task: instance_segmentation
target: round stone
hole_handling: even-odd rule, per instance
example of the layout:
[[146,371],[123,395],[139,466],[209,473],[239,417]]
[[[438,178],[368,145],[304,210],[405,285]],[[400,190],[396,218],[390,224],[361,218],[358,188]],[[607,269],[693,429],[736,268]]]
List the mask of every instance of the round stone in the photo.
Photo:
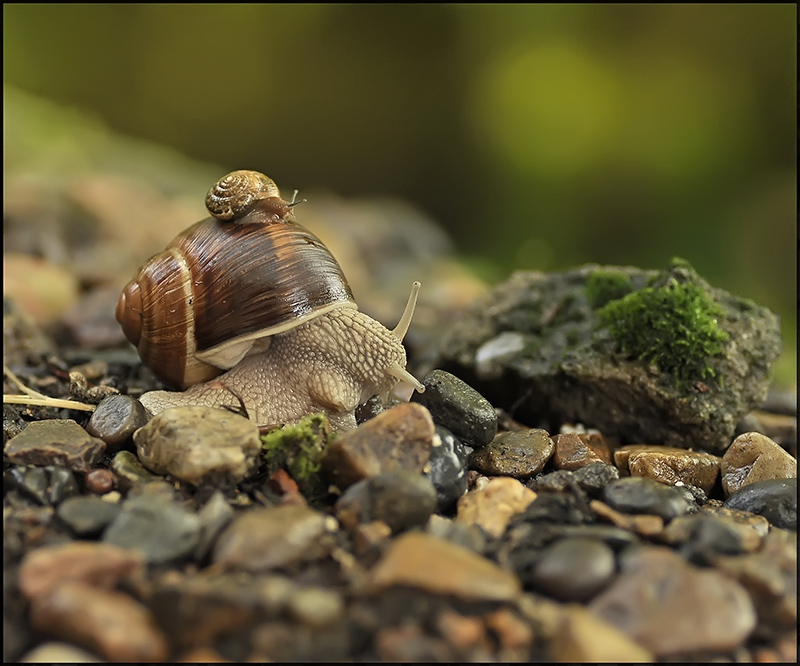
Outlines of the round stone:
[[107,446],[107,452],[114,452],[120,449],[132,436],[134,431],[147,423],[147,416],[145,408],[138,400],[126,395],[111,395],[102,400],[92,415],[86,429],[88,433],[103,440]]
[[615,560],[613,550],[601,540],[579,537],[562,539],[546,548],[533,571],[531,582],[539,589],[558,600],[580,602],[591,598],[608,584],[615,574]]
[[656,515],[668,520],[687,513],[692,509],[691,494],[683,489],[676,487],[668,486],[648,478],[638,477],[626,477],[614,481],[605,487],[603,494],[603,501],[616,510],[626,513],[639,513]]
[[748,484],[729,497],[724,506],[728,508],[746,511],[760,515],[767,519],[773,526],[796,531],[797,527],[797,479],[775,479]]

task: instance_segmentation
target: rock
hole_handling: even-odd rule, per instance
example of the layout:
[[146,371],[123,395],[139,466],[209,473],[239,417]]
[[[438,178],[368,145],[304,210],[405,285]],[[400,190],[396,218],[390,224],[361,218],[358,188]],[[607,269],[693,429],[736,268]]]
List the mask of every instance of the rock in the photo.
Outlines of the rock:
[[411,400],[425,406],[430,412],[434,422],[448,429],[457,437],[468,445],[477,448],[481,447],[491,442],[497,432],[497,416],[490,402],[474,389],[457,377],[442,370],[432,370],[423,380],[425,391],[412,394]]
[[167,498],[156,494],[147,493],[125,501],[119,514],[103,534],[103,542],[143,553],[146,561],[151,564],[161,564],[189,557],[200,540],[201,527],[200,518]]
[[248,419],[225,410],[200,406],[170,408],[159,413],[149,423],[134,434],[139,458],[148,469],[159,474],[169,473],[180,479],[196,485],[204,481],[210,483],[224,482],[236,484],[254,471],[258,465],[261,448],[258,427]]
[[337,518],[344,527],[354,528],[357,524],[375,521],[387,523],[394,533],[410,527],[424,525],[436,508],[437,500],[436,493],[430,481],[421,475],[411,472],[399,470],[384,473],[370,479],[363,480],[349,487],[336,503],[335,509]]
[[661,516],[645,514],[629,514],[616,511],[606,504],[598,500],[591,500],[590,505],[591,509],[596,513],[598,517],[609,522],[618,527],[635,533],[644,536],[649,537],[660,535],[664,528],[664,521]]
[[437,425],[434,440],[435,445],[431,448],[429,462],[430,470],[427,475],[436,490],[437,498],[437,511],[442,512],[448,512],[453,508],[457,501],[467,490],[467,468],[468,450],[449,430]]
[[72,471],[63,467],[48,466],[44,467],[37,467],[15,466],[10,469],[9,474],[15,486],[23,493],[42,505],[55,505],[79,492],[78,485]]
[[134,431],[147,423],[147,414],[142,404],[134,398],[124,395],[110,395],[102,400],[93,413],[86,428],[88,433],[103,440],[106,444],[108,453],[117,451],[132,438]]
[[56,510],[56,516],[62,521],[78,536],[97,536],[110,523],[115,519],[120,510],[120,506],[103,500],[98,497],[86,496],[78,496],[69,498],[60,504]]
[[468,524],[460,522],[435,514],[430,517],[425,531],[432,536],[444,539],[480,554],[485,551],[487,542],[486,532],[476,524]]
[[320,629],[336,623],[343,615],[345,606],[343,598],[337,591],[314,587],[298,590],[289,598],[288,607],[289,613],[295,620],[315,629]]
[[576,470],[593,463],[610,463],[610,459],[603,459],[595,449],[586,442],[587,438],[576,433],[557,434],[554,439],[555,449],[553,457],[553,464],[557,469]]
[[619,478],[619,471],[614,465],[602,463],[592,463],[578,469],[574,473],[574,478],[580,488],[591,496],[599,495],[606,486],[613,481]]
[[261,572],[289,565],[299,561],[311,561],[325,556],[333,547],[331,518],[309,508],[297,506],[280,506],[273,508],[260,508],[252,509],[236,517],[220,535],[212,551],[212,561],[227,569],[241,569],[252,572]]
[[[541,423],[545,417],[553,428],[564,422],[581,422],[597,428],[606,436],[628,442],[656,442],[670,446],[722,452],[732,439],[737,422],[749,411],[760,406],[767,394],[770,366],[780,353],[781,341],[778,317],[764,307],[710,286],[683,262],[675,262],[663,272],[625,267],[588,265],[562,273],[519,271],[481,297],[447,330],[440,348],[440,366],[464,379],[494,405],[507,410],[522,423]],[[661,365],[628,355],[617,319],[603,319],[602,299],[597,299],[597,286],[609,275],[625,288],[612,295],[606,305],[617,309],[624,298],[632,311],[636,300],[641,307],[635,311],[643,323],[636,328],[641,337],[652,333],[659,347]],[[699,350],[695,363],[669,356],[666,338],[654,327],[666,321],[676,347]],[[515,334],[512,345],[488,364],[477,356],[501,335]],[[693,306],[699,304],[722,315],[711,316]],[[722,352],[703,357],[703,349]],[[647,314],[656,308],[659,314],[648,320]]]
[[681,552],[688,560],[701,565],[712,565],[718,555],[735,554],[757,551],[769,529],[769,522],[761,516],[727,509],[705,506],[696,514],[683,516],[673,519],[670,523],[659,535],[660,540],[675,547],[682,546]]
[[615,560],[613,550],[600,540],[576,537],[562,539],[548,546],[543,552],[532,573],[531,582],[540,590],[560,601],[585,601],[592,597],[607,585],[615,575]]
[[100,589],[77,581],[66,581],[47,593],[35,597],[31,604],[30,613],[31,624],[46,635],[68,640],[103,655],[107,660],[120,662],[163,661],[167,658],[169,650],[167,640],[155,625],[150,611],[127,595],[118,592]]
[[88,472],[84,478],[85,485],[88,491],[99,495],[103,495],[114,490],[116,483],[116,479],[114,475],[110,470],[103,468],[97,468]]
[[745,485],[756,482],[777,479],[797,479],[797,460],[768,437],[756,432],[748,432],[740,435],[735,439],[722,458],[722,484],[727,498]]
[[140,574],[143,569],[143,559],[139,554],[108,544],[93,542],[76,541],[56,546],[44,546],[31,551],[26,555],[21,564],[18,575],[18,586],[24,597],[29,600],[52,593],[53,590],[66,581],[77,581],[96,587],[110,589],[116,586],[121,580]]
[[514,432],[507,432],[496,436],[488,445],[474,451],[470,456],[470,466],[488,475],[501,475],[522,478],[531,476],[540,472],[553,454],[554,444],[548,433],[540,428]]
[[521,585],[516,576],[477,554],[445,540],[415,532],[409,532],[398,537],[391,543],[381,559],[370,571],[365,591],[374,594],[396,585],[404,585],[422,589],[435,594],[448,594],[466,600],[511,601],[517,598],[521,591]]
[[648,663],[654,661],[653,654],[611,624],[580,606],[572,604],[566,607],[559,628],[551,642],[550,649],[552,657],[556,662],[567,663],[578,663],[631,662]]
[[201,560],[209,553],[214,542],[221,531],[233,518],[235,513],[221,492],[217,489],[198,513],[201,526],[201,535],[193,553],[194,559]]
[[6,443],[4,452],[9,461],[15,463],[42,466],[51,465],[64,467],[76,471],[86,472],[99,462],[107,446],[102,440],[91,436],[74,421],[67,419],[48,419],[30,423],[24,430]]
[[126,492],[135,487],[141,487],[149,483],[160,481],[162,477],[151,472],[144,467],[136,456],[136,455],[128,451],[119,451],[114,457],[112,461],[112,468],[117,478],[117,483],[120,490]]
[[73,645],[69,643],[53,641],[42,643],[25,654],[19,661],[23,663],[103,663],[104,661],[95,654]]
[[434,425],[427,408],[415,403],[403,403],[384,412],[355,429],[336,438],[322,456],[322,464],[334,484],[342,490],[362,479],[374,477],[383,472],[395,470],[405,470],[421,474],[428,463],[435,436]]
[[529,624],[508,608],[502,608],[485,615],[486,626],[497,636],[501,650],[518,650],[529,647],[534,638],[534,634]]
[[488,638],[485,624],[479,617],[462,615],[452,609],[446,608],[437,616],[436,627],[438,631],[445,639],[453,650],[460,652],[468,650],[483,649],[488,653]]
[[701,488],[706,494],[710,494],[718,475],[720,466],[720,458],[714,455],[686,450],[680,448],[639,444],[625,446],[614,452],[615,464],[623,471],[628,470],[632,476],[650,478],[671,486],[681,483]]
[[502,535],[512,517],[524,511],[536,498],[536,493],[528,489],[517,480],[509,477],[498,477],[490,481],[483,489],[471,491],[459,499],[456,522],[466,525],[478,525],[488,534],[496,538]]
[[588,605],[588,609],[625,633],[660,659],[666,660],[697,653],[731,652],[742,646],[756,625],[756,615],[749,595],[737,582],[714,570],[700,569],[688,564],[677,554],[664,547],[645,546],[629,553],[622,560],[622,571],[615,581]]
[[603,494],[603,501],[614,509],[626,513],[644,513],[658,515],[666,521],[689,512],[693,509],[693,503],[688,500],[685,492],[676,487],[671,487],[647,478],[633,477],[627,477],[616,480],[605,487]]
[[556,492],[542,491],[538,493],[536,498],[518,519],[528,522],[540,522],[574,524],[590,523],[595,522],[596,518],[590,508],[587,496],[578,487],[569,492]]
[[725,501],[724,506],[728,508],[751,512],[763,516],[774,526],[795,531],[797,527],[797,482],[793,479],[775,479],[764,481],[755,482],[744,486]]

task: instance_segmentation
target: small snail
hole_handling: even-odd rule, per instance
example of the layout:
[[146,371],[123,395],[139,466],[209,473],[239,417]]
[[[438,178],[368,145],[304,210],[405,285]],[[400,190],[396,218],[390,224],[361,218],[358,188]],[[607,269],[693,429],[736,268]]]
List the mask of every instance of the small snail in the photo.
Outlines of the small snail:
[[397,327],[391,331],[359,311],[338,263],[318,238],[293,220],[293,204],[282,199],[274,181],[255,171],[234,171],[212,186],[205,203],[213,217],[200,221],[177,236],[163,252],[150,259],[124,289],[117,304],[116,317],[144,363],[163,382],[183,392],[155,391],[144,394],[140,400],[153,414],[178,405],[207,405],[242,410],[260,426],[295,422],[310,412],[325,411],[334,429],[353,429],[356,425],[354,409],[374,395],[386,397],[400,380],[422,391],[424,386],[405,369],[406,357],[402,342],[413,314],[420,283],[414,283],[409,301]]

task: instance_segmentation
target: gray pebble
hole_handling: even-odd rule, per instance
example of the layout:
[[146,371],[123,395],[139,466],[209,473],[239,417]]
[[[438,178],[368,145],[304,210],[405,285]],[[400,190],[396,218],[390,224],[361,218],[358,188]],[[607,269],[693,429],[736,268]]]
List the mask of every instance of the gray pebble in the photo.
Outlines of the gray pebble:
[[202,528],[201,536],[193,554],[195,559],[200,560],[208,554],[216,538],[224,527],[233,519],[235,512],[221,492],[217,489],[198,513]]
[[497,431],[497,417],[493,407],[481,394],[460,379],[449,373],[442,370],[433,370],[422,380],[426,392],[413,394],[411,400],[427,407],[431,414],[434,422],[448,429],[467,445],[479,448],[491,442]]
[[690,562],[702,566],[712,566],[715,559],[721,555],[740,555],[746,551],[740,530],[737,530],[735,524],[710,516],[697,515],[693,517],[689,537],[682,545],[679,551],[682,556]]
[[775,479],[752,483],[745,486],[730,496],[724,504],[726,508],[748,511],[762,516],[768,520],[773,526],[794,531],[797,531],[797,479]]
[[585,538],[567,538],[558,541],[545,549],[534,569],[531,580],[536,587],[560,601],[584,601],[592,597],[609,583],[615,574],[615,560],[613,550],[602,541]]
[[430,470],[427,475],[436,490],[437,498],[437,511],[446,512],[454,508],[457,501],[467,490],[467,463],[469,447],[465,447],[453,434],[445,428],[437,425],[435,429],[440,445],[431,448],[429,462]]
[[614,465],[599,462],[587,465],[579,469],[574,472],[574,477],[579,486],[591,496],[597,495],[610,483],[620,478],[619,471]]
[[626,513],[633,513],[652,514],[668,520],[687,513],[696,508],[690,492],[686,488],[668,486],[648,478],[640,477],[625,477],[612,482],[606,486],[603,492],[603,501],[614,509]]
[[106,444],[98,438],[90,436],[84,429],[71,419],[49,419],[31,423],[21,432],[7,442],[4,449],[5,457],[13,463],[42,466],[53,465],[84,472],[89,471],[101,458],[106,448]]
[[547,431],[540,429],[530,429],[521,431],[508,432],[498,435],[487,445],[474,451],[470,457],[470,467],[488,475],[498,475],[524,478],[539,473],[553,454],[555,446]]
[[57,505],[65,499],[78,493],[78,484],[72,471],[63,467],[51,466],[41,467],[15,466],[10,469],[9,473],[15,485],[21,492],[40,504],[45,505]]
[[181,559],[189,556],[199,542],[201,531],[201,520],[194,514],[174,503],[162,495],[146,493],[125,502],[119,514],[106,530],[102,541],[125,548],[135,549],[144,553],[146,561],[153,564],[160,564]]
[[106,442],[108,452],[114,452],[120,449],[132,436],[134,431],[147,423],[147,416],[145,408],[138,400],[126,395],[111,395],[102,400],[92,415],[86,429],[92,435],[101,439]]
[[63,522],[78,536],[94,536],[98,534],[117,517],[121,509],[119,504],[111,503],[94,496],[79,496],[66,499],[57,507],[56,516]]

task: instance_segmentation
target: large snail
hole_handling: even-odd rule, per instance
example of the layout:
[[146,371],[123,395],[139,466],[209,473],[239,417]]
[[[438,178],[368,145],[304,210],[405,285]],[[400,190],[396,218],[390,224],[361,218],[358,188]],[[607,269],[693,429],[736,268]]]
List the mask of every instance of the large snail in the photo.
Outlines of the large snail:
[[414,283],[409,301],[397,327],[391,331],[359,311],[338,263],[318,238],[293,220],[293,204],[282,199],[274,181],[254,171],[234,171],[212,186],[205,203],[212,216],[190,227],[174,239],[163,252],[150,259],[122,291],[115,315],[146,366],[163,382],[183,392],[157,391],[145,393],[140,400],[153,414],[178,405],[203,405],[225,407],[246,413],[256,424],[267,425],[295,422],[310,412],[325,411],[335,429],[344,430],[356,427],[355,408],[374,395],[386,397],[400,380],[422,391],[424,386],[406,370],[406,357],[402,342],[413,314],[420,283]]

